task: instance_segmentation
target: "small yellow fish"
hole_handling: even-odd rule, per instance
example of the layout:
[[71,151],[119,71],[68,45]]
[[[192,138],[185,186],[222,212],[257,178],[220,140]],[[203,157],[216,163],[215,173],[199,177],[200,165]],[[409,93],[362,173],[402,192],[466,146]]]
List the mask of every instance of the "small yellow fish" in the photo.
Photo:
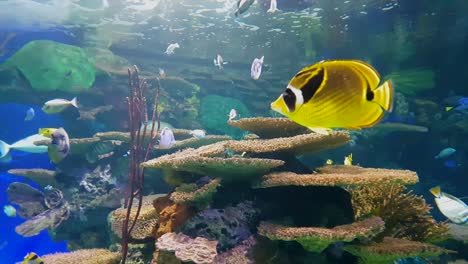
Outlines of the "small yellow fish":
[[25,256],[23,261],[22,264],[44,264],[43,260],[35,253],[34,252],[30,252]]
[[53,133],[58,129],[55,128],[40,128],[38,134],[46,137],[51,138]]
[[271,105],[271,109],[280,113],[295,122],[310,129],[316,133],[327,134],[331,128],[361,129],[374,126],[382,119],[385,113],[392,110],[393,90],[392,83],[388,80],[382,83],[379,73],[370,65],[364,62],[356,60],[332,60],[330,61],[323,61],[307,67],[298,72],[290,81],[285,91]]
[[333,164],[333,160],[329,159],[327,159],[326,162],[327,165],[332,165]]
[[15,217],[16,215],[16,210],[13,206],[9,205],[5,205],[7,206],[4,206],[4,213],[9,217]]
[[352,153],[347,156],[345,156],[344,161],[344,165],[348,166],[352,166],[352,159],[353,161]]

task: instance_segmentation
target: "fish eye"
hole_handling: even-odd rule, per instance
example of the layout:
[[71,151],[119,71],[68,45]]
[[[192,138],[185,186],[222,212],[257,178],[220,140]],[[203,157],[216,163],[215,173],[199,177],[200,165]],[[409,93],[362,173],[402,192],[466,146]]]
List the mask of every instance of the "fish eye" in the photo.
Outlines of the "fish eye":
[[282,94],[283,99],[290,113],[295,111],[296,97],[293,91],[289,88],[287,88]]

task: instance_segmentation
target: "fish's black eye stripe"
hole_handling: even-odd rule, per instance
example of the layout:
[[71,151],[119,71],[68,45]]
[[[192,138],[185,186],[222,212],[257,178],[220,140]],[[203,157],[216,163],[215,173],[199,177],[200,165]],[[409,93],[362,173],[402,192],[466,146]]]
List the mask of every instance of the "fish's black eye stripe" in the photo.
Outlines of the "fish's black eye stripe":
[[319,68],[318,72],[315,73],[307,82],[301,89],[301,90],[303,97],[304,103],[307,103],[314,95],[320,87],[322,85],[324,78],[324,72],[325,72],[324,68]]
[[288,108],[289,112],[294,112],[295,110],[296,97],[294,93],[291,89],[287,88],[283,93],[282,96],[286,105]]
[[370,83],[367,83],[366,98],[367,101],[371,101],[373,100],[375,96],[374,92],[370,89],[369,84]]

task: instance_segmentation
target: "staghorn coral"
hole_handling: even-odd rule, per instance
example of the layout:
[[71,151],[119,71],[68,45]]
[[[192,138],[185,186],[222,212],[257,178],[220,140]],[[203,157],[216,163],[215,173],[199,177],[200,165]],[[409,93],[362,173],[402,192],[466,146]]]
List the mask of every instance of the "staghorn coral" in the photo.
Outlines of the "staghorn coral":
[[104,249],[84,249],[66,253],[57,253],[45,255],[41,257],[44,263],[51,264],[118,264],[121,258],[120,254]]
[[380,217],[371,217],[361,221],[346,225],[337,226],[332,229],[316,227],[288,227],[265,222],[262,222],[258,228],[258,234],[267,237],[272,240],[296,241],[302,245],[306,250],[314,252],[320,252],[333,243],[341,241],[349,242],[357,238],[366,238],[373,237],[383,231],[385,224]]
[[173,192],[170,196],[171,201],[178,203],[186,203],[191,204],[199,208],[203,208],[211,202],[213,194],[215,193],[217,188],[220,184],[220,179],[214,179],[200,188],[194,191],[188,192],[179,191]]
[[395,183],[414,184],[418,182],[418,177],[416,173],[408,170],[393,170],[383,169],[365,168],[354,166],[334,165],[336,166],[328,166],[316,169],[321,173],[309,174],[298,174],[290,172],[283,172],[273,173],[263,176],[260,183],[254,186],[258,188],[265,188],[281,186],[328,186],[351,185],[363,185],[379,183]]
[[370,215],[375,215],[381,217],[385,222],[385,229],[379,237],[388,236],[398,238],[403,238],[417,241],[434,242],[446,239],[448,228],[446,224],[442,223],[438,223],[430,216],[429,212],[431,208],[421,196],[414,195],[411,191],[407,191],[406,187],[400,184],[385,183],[363,186],[348,189],[351,195],[352,203],[356,219],[361,219]]
[[195,213],[195,210],[191,207],[187,205],[183,204],[176,204],[172,202],[168,196],[164,196],[156,198],[153,202],[153,205],[158,215],[158,220],[155,228],[156,232],[156,237],[159,237],[167,233],[173,232]]
[[446,250],[431,244],[427,244],[419,242],[396,238],[384,237],[382,242],[367,244],[369,245],[345,245],[345,250],[356,256],[360,257],[363,263],[368,264],[393,263],[394,260],[402,258],[417,257],[433,257],[448,253],[452,253],[452,251]]
[[253,230],[257,224],[258,210],[254,208],[252,202],[246,201],[233,206],[227,207],[223,209],[207,209],[190,218],[181,228],[182,232],[192,237],[203,237],[210,240],[214,240],[218,241],[218,251],[225,251],[234,247],[252,235],[251,230]]
[[286,137],[309,133],[308,129],[292,121],[287,118],[276,118],[258,117],[253,118],[242,118],[238,120],[229,120],[228,123],[229,125],[248,131],[257,135],[261,138],[271,138]]
[[37,168],[33,168],[35,169],[12,169],[8,170],[8,173],[19,176],[23,176],[28,178],[39,184],[42,188],[48,185],[54,185],[56,184],[55,177],[55,171]]
[[156,243],[156,247],[160,250],[175,252],[175,256],[182,261],[185,262],[191,261],[197,264],[205,264],[212,263],[217,254],[216,248],[218,241],[211,241],[205,238],[197,237],[194,239],[181,233],[168,233],[158,238]]

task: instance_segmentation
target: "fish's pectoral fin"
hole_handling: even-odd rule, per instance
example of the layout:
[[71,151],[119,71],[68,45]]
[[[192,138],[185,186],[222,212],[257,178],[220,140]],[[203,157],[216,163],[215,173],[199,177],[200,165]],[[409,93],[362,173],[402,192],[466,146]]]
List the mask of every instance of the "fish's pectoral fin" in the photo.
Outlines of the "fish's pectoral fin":
[[309,129],[315,133],[323,135],[329,135],[332,130],[328,128],[320,128],[312,127],[308,127],[308,129]]

